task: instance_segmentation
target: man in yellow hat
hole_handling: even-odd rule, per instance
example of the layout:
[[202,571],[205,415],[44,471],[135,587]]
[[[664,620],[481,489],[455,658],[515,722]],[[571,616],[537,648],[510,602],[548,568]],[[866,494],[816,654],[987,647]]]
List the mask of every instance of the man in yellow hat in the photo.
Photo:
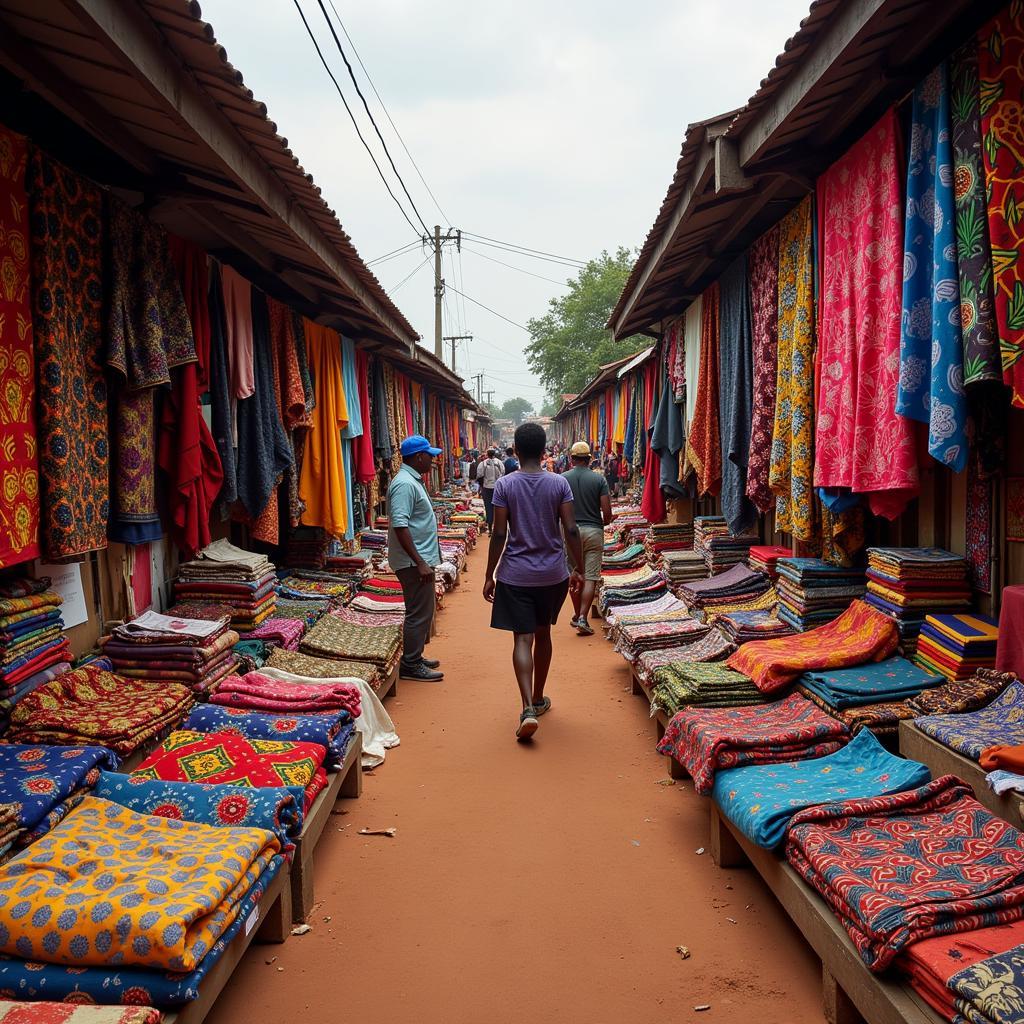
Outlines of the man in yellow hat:
[[576,566],[567,545],[570,567],[580,572],[584,579],[581,589],[571,592],[575,615],[571,623],[580,635],[591,636],[594,632],[588,621],[591,607],[601,575],[604,538],[603,526],[610,523],[612,516],[609,486],[604,476],[589,469],[592,454],[589,445],[582,440],[572,446],[570,453],[572,468],[563,475],[571,490],[583,557],[583,566]]

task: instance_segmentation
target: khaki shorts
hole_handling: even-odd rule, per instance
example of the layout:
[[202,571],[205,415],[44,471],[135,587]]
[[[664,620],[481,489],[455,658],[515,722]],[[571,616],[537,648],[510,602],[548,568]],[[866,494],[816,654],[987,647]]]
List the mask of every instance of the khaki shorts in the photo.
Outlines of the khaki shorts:
[[[584,562],[583,575],[587,581],[599,581],[601,577],[604,536],[603,529],[598,527],[578,526]],[[570,552],[568,545],[566,545],[566,553],[568,562],[571,569],[577,568]]]

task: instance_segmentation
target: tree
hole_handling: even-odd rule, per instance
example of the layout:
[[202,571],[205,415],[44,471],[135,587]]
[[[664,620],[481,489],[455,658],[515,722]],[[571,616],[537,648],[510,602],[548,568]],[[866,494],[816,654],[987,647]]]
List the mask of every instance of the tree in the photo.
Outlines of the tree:
[[614,361],[648,346],[652,342],[643,336],[634,336],[617,343],[605,326],[626,282],[635,257],[627,248],[619,247],[613,255],[604,250],[599,257],[589,261],[576,277],[568,280],[568,293],[550,300],[547,314],[526,322],[532,339],[525,349],[529,365],[552,395],[577,394],[597,373],[600,365]]
[[539,415],[543,417],[552,417],[558,412],[562,404],[550,398],[546,400],[541,408]]
[[484,402],[483,406],[492,419],[496,419],[501,418],[501,408],[494,403]]
[[499,418],[507,419],[511,419],[516,426],[520,425],[524,417],[533,411],[532,403],[525,399],[520,397],[516,397],[508,400],[503,404],[500,411]]

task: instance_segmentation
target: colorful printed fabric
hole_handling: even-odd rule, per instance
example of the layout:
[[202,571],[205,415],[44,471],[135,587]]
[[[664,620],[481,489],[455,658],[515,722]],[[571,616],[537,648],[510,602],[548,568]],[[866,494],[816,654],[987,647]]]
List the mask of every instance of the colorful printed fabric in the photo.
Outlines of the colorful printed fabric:
[[700,373],[696,385],[696,400],[689,432],[686,439],[685,458],[688,466],[696,472],[698,496],[720,493],[722,471],[719,418],[719,289],[717,281],[701,295]]
[[684,707],[734,707],[762,703],[765,699],[746,677],[715,662],[689,662],[678,660],[654,669],[651,693],[651,715],[660,710],[673,717]]
[[928,782],[931,775],[927,766],[890,754],[868,730],[863,730],[835,753],[809,761],[741,767],[719,772],[714,779],[713,798],[723,814],[746,836],[761,847],[774,848],[784,839],[791,818],[799,811],[835,800],[875,798],[914,789]]
[[25,184],[28,155],[27,140],[0,125],[0,304],[0,350],[4,355],[0,369],[0,482],[0,515],[5,527],[0,537],[0,569],[38,556],[40,511],[38,460],[35,412],[35,386],[29,253],[29,202]]
[[818,758],[833,753],[849,740],[849,732],[846,727],[797,694],[783,700],[758,707],[754,715],[749,708],[685,708],[672,717],[658,746],[658,752],[672,757],[685,767],[693,779],[695,791],[704,796],[712,791],[716,772],[748,765],[781,763]]
[[371,662],[318,657],[276,648],[271,651],[267,660],[267,666],[308,678],[324,678],[329,679],[350,677],[363,680],[374,686],[378,685],[381,674],[381,667]]
[[970,569],[971,582],[974,589],[986,593],[991,592],[992,578],[992,556],[993,482],[991,478],[983,478],[977,459],[971,459],[968,466],[965,533],[966,556]]
[[297,648],[300,639],[305,631],[305,625],[303,621],[294,619],[289,619],[278,616],[273,616],[263,622],[254,630],[248,634],[248,639],[261,639],[291,649]]
[[77,965],[137,965],[177,971],[192,971],[235,918],[242,898],[280,848],[279,840],[266,829],[214,828],[185,821],[139,814],[107,801],[88,796],[61,824],[0,870],[0,947],[4,952],[50,963]]
[[959,472],[965,468],[968,456],[966,395],[964,389],[963,346],[956,248],[953,158],[950,118],[950,95],[948,67],[944,62],[932,71],[914,90],[907,178],[899,383],[896,400],[896,413],[929,425],[928,451],[939,462]]
[[726,661],[729,667],[748,675],[762,692],[771,693],[793,681],[804,672],[857,666],[872,661],[881,661],[894,653],[900,639],[894,621],[858,599],[833,621],[810,631],[793,636],[747,643]]
[[897,700],[905,700],[943,682],[942,675],[930,674],[898,655],[881,661],[838,670],[818,670],[805,673],[799,678],[801,686],[818,694],[832,707],[840,709]]
[[107,391],[101,360],[103,344],[101,317],[104,294],[103,269],[102,191],[41,151],[32,147],[29,164],[33,305],[41,478],[43,550],[48,560],[55,561],[107,546],[106,530],[109,512]]
[[902,201],[899,168],[898,119],[892,108],[871,130],[817,180],[821,279],[819,299],[819,379],[814,486],[866,493],[872,513],[892,519],[899,515],[919,488],[913,425],[895,412],[894,401],[898,383],[903,234],[900,219]]
[[915,719],[915,723],[923,732],[974,761],[978,761],[985,748],[1000,745],[1018,745],[1024,743],[1024,683],[1016,680],[1005,687],[999,696],[984,708],[965,713],[948,715],[930,715]]
[[143,1006],[105,1007],[49,1002],[31,1002],[23,1003],[0,1000],[0,1024],[160,1024],[162,1016],[158,1009]]
[[1008,951],[997,954],[961,970],[949,979],[948,986],[956,997],[955,1008],[972,1024],[1014,1024],[1024,1019],[1024,945],[1018,945]]
[[996,322],[998,326],[1004,382],[1012,388],[1012,405],[1024,408],[1024,277],[1024,225],[1020,211],[1024,208],[1024,187],[1021,182],[1021,167],[1024,162],[1024,141],[1021,136],[1020,112],[1024,101],[1024,11],[1018,3],[1005,6],[978,34],[978,59],[982,144],[986,184],[988,224],[992,259]]
[[281,617],[303,621],[307,630],[312,628],[327,611],[329,606],[324,602],[319,600],[305,600],[289,599],[279,596],[276,611]]
[[778,311],[778,339],[776,393],[768,484],[776,497],[775,521],[777,530],[791,534],[795,539],[808,543],[813,542],[817,531],[813,498],[814,442],[814,318],[812,197],[807,197],[779,224]]
[[1024,913],[1024,836],[976,802],[966,784],[948,775],[895,796],[845,794],[840,802],[811,807],[796,815],[790,823],[786,859],[832,906],[868,968],[881,972],[910,944],[922,938],[971,930],[1021,918]]
[[868,729],[877,736],[895,739],[898,734],[899,721],[912,719],[915,714],[908,701],[889,701],[838,709],[828,703],[817,693],[802,686],[798,686],[796,691],[847,726],[853,734],[857,734],[863,729]]
[[910,701],[910,705],[917,715],[937,715],[958,714],[979,709],[987,705],[1018,678],[1013,672],[1002,672],[992,669],[979,669],[970,679],[948,682],[939,687],[925,691]]
[[344,710],[353,718],[358,718],[360,713],[360,697],[358,687],[342,683],[312,683],[308,685],[287,685],[274,678],[255,672],[245,676],[225,680],[210,700],[217,704],[266,711],[300,714],[310,712]]
[[389,665],[400,651],[403,631],[397,626],[371,627],[361,627],[342,622],[328,614],[304,637],[300,645],[300,652],[319,657],[337,658],[375,662],[384,665]]
[[285,785],[302,798],[304,813],[322,789],[326,788],[327,780],[323,765],[327,749],[317,744],[248,739],[229,733],[204,733],[188,730],[180,730],[171,733],[163,742],[132,774],[145,778],[185,782],[226,783],[249,787],[278,787]]

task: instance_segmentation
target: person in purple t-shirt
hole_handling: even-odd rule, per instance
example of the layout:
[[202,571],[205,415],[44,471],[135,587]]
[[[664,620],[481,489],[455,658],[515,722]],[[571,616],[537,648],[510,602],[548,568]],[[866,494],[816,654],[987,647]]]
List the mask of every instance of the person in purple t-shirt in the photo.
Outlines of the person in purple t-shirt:
[[547,437],[539,424],[525,423],[515,431],[514,442],[521,470],[496,480],[492,500],[494,516],[483,595],[493,605],[491,627],[514,632],[513,665],[524,705],[516,734],[518,740],[527,740],[538,730],[538,716],[550,709],[552,701],[543,694],[552,655],[551,631],[571,585],[575,589],[583,582],[577,572],[569,573],[563,545],[563,533],[576,565],[583,565],[580,540],[573,509],[573,495],[568,483],[560,475],[544,472],[541,464]]

